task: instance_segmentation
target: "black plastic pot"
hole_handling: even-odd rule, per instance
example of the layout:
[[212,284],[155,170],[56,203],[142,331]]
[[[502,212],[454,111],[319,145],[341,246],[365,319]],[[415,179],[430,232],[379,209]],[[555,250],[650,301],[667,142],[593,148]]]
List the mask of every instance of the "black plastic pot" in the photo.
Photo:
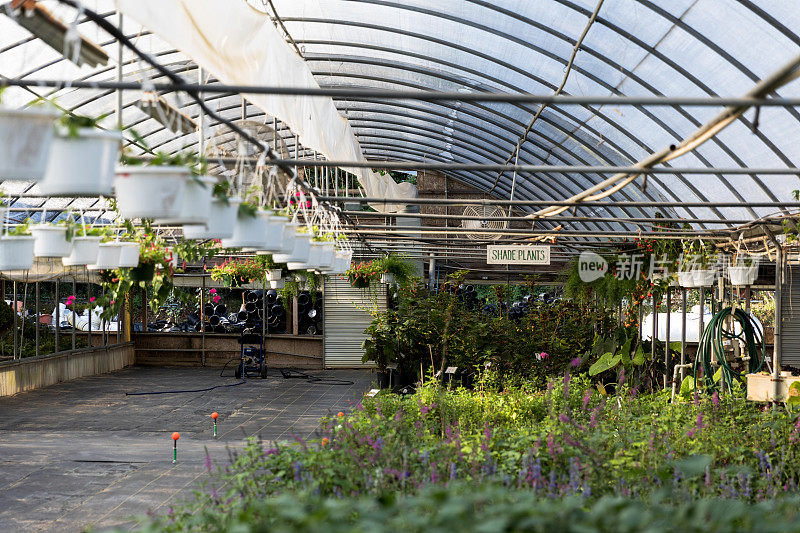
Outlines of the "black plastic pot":
[[227,307],[223,304],[218,304],[214,309],[214,314],[220,316],[225,316],[227,313]]
[[384,389],[389,388],[390,384],[389,379],[390,376],[388,372],[378,371],[376,373],[377,382],[379,389]]
[[149,263],[140,263],[137,267],[131,268],[130,275],[132,280],[138,282],[149,282],[153,280],[155,272],[155,264]]

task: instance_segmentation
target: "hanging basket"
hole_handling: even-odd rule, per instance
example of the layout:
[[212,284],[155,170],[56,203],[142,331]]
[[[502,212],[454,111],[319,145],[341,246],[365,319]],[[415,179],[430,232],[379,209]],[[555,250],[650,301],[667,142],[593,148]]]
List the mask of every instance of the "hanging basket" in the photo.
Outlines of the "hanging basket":
[[210,202],[209,215],[205,225],[183,225],[183,230],[184,238],[189,239],[226,239],[232,237],[237,218],[238,208],[242,200],[230,198],[226,202],[219,199],[215,199]]
[[139,265],[131,269],[129,273],[132,280],[138,282],[149,282],[153,280],[155,273],[155,263],[140,263]]
[[304,233],[296,233],[293,239],[294,245],[291,253],[273,254],[273,260],[278,263],[288,263],[293,263],[305,265],[305,263],[309,258],[311,247],[311,235]]
[[39,182],[47,170],[48,156],[54,134],[54,122],[59,115],[57,111],[46,109],[12,109],[0,108],[0,179],[7,180],[21,180]]
[[756,264],[751,266],[729,266],[728,271],[731,283],[734,286],[746,286],[751,285],[754,283],[757,276],[757,268]]
[[139,242],[120,242],[119,268],[133,268],[139,266],[140,246]]
[[118,147],[123,138],[121,133],[90,128],[83,128],[78,130],[76,139],[65,135],[56,135],[49,154],[47,171],[39,185],[41,193],[48,196],[78,195],[89,196],[111,196],[114,182],[114,170],[118,157]]
[[287,268],[290,270],[314,270],[320,267],[320,258],[322,254],[324,242],[318,242],[311,240],[309,246],[309,253],[307,259],[298,261],[287,261]]
[[365,278],[361,276],[350,276],[350,283],[354,288],[365,289],[370,287],[370,280]]
[[120,256],[122,249],[122,243],[118,242],[106,242],[99,244],[97,257],[95,263],[87,265],[87,269],[92,270],[98,270],[115,269],[119,268]]
[[707,287],[713,285],[716,274],[714,270],[702,269],[697,270],[692,270],[693,279],[695,287]]
[[190,175],[189,169],[177,166],[162,166],[140,167],[118,167],[114,183],[116,194],[118,210],[124,218],[170,219],[178,217],[182,213],[184,193],[186,182]]
[[72,250],[69,256],[62,258],[63,265],[68,266],[83,266],[96,263],[98,255],[101,237],[97,236],[84,236],[82,237],[74,237],[72,243]]
[[321,253],[318,268],[320,270],[327,270],[333,267],[336,257],[335,252],[336,254],[335,246],[333,242],[322,242]]
[[282,251],[286,232],[290,232],[294,236],[294,229],[288,225],[289,221],[287,217],[280,215],[271,214],[268,224],[266,240],[262,247],[262,251],[274,253]]
[[154,221],[154,224],[161,225],[201,225],[205,226],[208,223],[211,212],[213,186],[217,180],[209,176],[191,176],[186,182],[184,190],[181,210],[178,216],[173,218],[161,218]]
[[35,240],[34,249],[34,257],[50,257],[61,258],[69,256],[72,250],[72,243],[67,240],[67,226],[56,226],[48,224],[39,224],[30,227],[30,231]]
[[237,215],[236,222],[234,226],[233,234],[230,238],[222,240],[222,246],[226,248],[242,248],[261,249],[266,240],[269,215],[268,213],[261,211],[254,217],[240,213]]
[[694,280],[694,276],[693,271],[678,271],[677,276],[678,284],[684,288],[695,288]]
[[19,270],[28,270],[32,267],[34,260],[34,244],[35,240],[33,236],[24,235],[23,236],[4,235],[0,237],[0,271]]

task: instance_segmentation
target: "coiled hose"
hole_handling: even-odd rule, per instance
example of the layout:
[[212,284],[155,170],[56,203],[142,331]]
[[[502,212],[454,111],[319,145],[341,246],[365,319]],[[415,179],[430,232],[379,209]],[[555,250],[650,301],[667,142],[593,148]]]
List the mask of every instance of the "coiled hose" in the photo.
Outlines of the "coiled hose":
[[[746,351],[745,356],[749,356],[747,373],[758,373],[764,365],[764,343],[762,334],[752,316],[742,309],[738,308],[734,311],[731,306],[723,309],[711,318],[702,335],[693,368],[695,383],[699,384],[697,380],[698,368],[702,369],[702,373],[706,392],[710,393],[718,390],[718,384],[714,379],[715,372],[712,366],[712,360],[716,360],[721,368],[721,381],[727,384],[728,390],[732,390],[734,378],[745,385],[745,373],[736,372],[732,369],[724,350],[724,340],[743,341]],[[732,317],[733,324],[731,329],[727,329],[725,322],[728,317]],[[740,333],[734,333],[738,328]],[[739,328],[735,327],[738,322]]]

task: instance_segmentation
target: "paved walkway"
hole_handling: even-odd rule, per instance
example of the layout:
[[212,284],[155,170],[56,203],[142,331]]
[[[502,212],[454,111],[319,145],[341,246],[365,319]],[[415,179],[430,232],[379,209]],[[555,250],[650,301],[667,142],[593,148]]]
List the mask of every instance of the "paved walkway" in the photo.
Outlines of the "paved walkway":
[[[126,396],[124,392],[200,389],[238,381],[233,378],[221,378],[217,369],[132,368],[106,375],[89,377],[0,400],[0,531],[80,531],[90,525],[101,530],[113,527],[133,528],[136,523],[131,517],[143,515],[149,509],[164,513],[176,501],[191,495],[194,487],[206,473],[205,448],[216,462],[227,462],[228,447],[240,446],[245,436],[260,435],[266,440],[288,439],[295,435],[312,439],[322,416],[348,409],[370,386],[374,376],[366,371],[319,371],[312,374],[352,381],[346,385],[284,378],[274,370],[267,379],[249,379],[245,384],[196,393]],[[171,432],[180,431],[178,463],[173,466]],[[219,439],[212,438],[210,412],[219,412]]]

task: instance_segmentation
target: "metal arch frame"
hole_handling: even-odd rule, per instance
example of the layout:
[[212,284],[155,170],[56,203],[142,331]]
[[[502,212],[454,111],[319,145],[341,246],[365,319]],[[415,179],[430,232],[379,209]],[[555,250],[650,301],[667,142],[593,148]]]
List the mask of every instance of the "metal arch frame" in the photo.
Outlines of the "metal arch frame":
[[[508,64],[504,63],[497,59],[461,46],[456,46],[450,43],[418,34],[401,30],[396,30],[396,33],[402,34],[452,47],[459,50],[479,56],[496,64],[503,66],[531,79],[536,82],[545,86],[553,86],[543,80],[530,76],[530,74]],[[651,148],[645,145],[640,140],[618,124],[610,120],[601,113],[593,111],[596,115],[608,123],[614,129],[620,131],[632,141],[640,146],[644,151],[652,152]],[[648,110],[640,106],[635,106],[674,138],[680,137],[679,135],[667,126]],[[386,28],[364,23],[353,23],[345,21],[326,21],[322,19],[313,19],[314,22],[327,23],[334,23],[357,26],[386,31]],[[602,137],[598,132],[588,126],[585,121],[579,121],[574,119],[570,116],[572,124],[576,125],[578,129],[583,128],[597,136]],[[675,175],[699,198],[706,198],[690,184],[692,183],[679,175]],[[581,72],[587,77],[595,81],[602,86],[606,86],[603,82],[590,73],[584,71],[579,67],[575,67],[577,72]],[[735,190],[722,175],[716,175],[726,186],[732,194],[736,194]],[[631,73],[630,77],[642,85],[657,93],[654,89]],[[679,109],[682,115],[695,125],[700,125],[692,116]],[[699,159],[711,168],[714,168],[702,155],[696,154]],[[568,116],[564,111],[554,107],[550,109],[556,114],[565,114]],[[662,192],[666,194],[669,193],[669,188],[661,184],[659,180],[655,180],[661,185]],[[722,147],[720,148],[727,153],[730,151],[715,138],[714,142]],[[564,130],[565,138],[574,137],[573,132]],[[510,85],[506,82],[492,79],[493,82],[508,86]],[[620,153],[627,154],[626,151],[616,147],[615,149]],[[608,89],[618,93],[614,87],[607,86]],[[724,218],[722,214],[717,211],[715,212],[720,218]],[[758,217],[755,213],[751,212],[752,217]],[[560,146],[563,142],[554,144],[554,146]],[[605,139],[610,145],[615,143]],[[459,66],[462,70],[467,71],[469,70]],[[540,117],[540,119],[550,122],[549,120]],[[311,19],[296,19],[299,20],[313,20]],[[323,73],[327,76],[331,73]],[[631,160],[635,159],[627,155]],[[395,52],[402,55],[402,52]],[[755,176],[750,175],[752,179]]]
[[[535,47],[516,36],[505,33],[501,34],[494,29],[463,18],[428,9],[394,3],[384,0],[347,0],[353,2],[372,4],[402,9],[448,20],[494,34],[541,53],[539,47]],[[663,54],[654,47],[649,46],[641,40],[598,15],[595,21],[605,26],[615,33],[628,40],[666,64],[709,95],[717,94],[700,80]],[[467,0],[474,4],[505,15],[525,24],[532,26],[565,42],[572,43],[570,37],[560,33],[543,24],[500,7],[478,0]],[[722,49],[709,40],[700,37],[701,35],[696,29],[672,18],[665,16],[665,12],[657,8],[645,0],[648,9],[683,29],[724,59],[729,58]],[[634,80],[639,78],[633,73],[584,44],[581,49]],[[586,16],[592,16],[588,9],[577,6],[569,0],[557,0],[562,6]],[[771,143],[766,143],[781,160],[792,166],[791,162]],[[756,176],[750,176],[769,198],[771,192]],[[742,69],[737,62],[731,64],[752,80],[757,79],[749,72]],[[727,153],[738,164],[743,164],[732,152]],[[752,125],[743,118],[739,118],[747,127]],[[573,69],[586,75],[585,72],[573,65]],[[795,111],[793,115],[800,121],[800,116]],[[561,62],[567,61],[562,58]]]
[[[523,73],[516,68],[502,62],[496,58],[440,40],[394,28],[391,29],[370,24],[348,21],[337,21],[325,19],[316,19],[300,17],[284,17],[284,22],[310,22],[328,24],[339,24],[358,27],[365,27],[381,31],[388,31],[402,35],[410,36],[451,47],[488,60],[493,63],[498,64],[527,76],[531,78],[529,74]],[[587,51],[640,85],[655,94],[662,94],[632,72],[589,48],[582,46],[582,50]],[[512,38],[507,34],[501,34],[496,31],[492,31],[484,27],[480,27],[481,30],[512,40],[518,44],[534,50],[550,58],[565,62],[565,60],[547,51],[543,51],[529,43],[522,42],[517,38]],[[694,79],[692,75],[666,58],[663,58],[670,66],[693,83],[705,91],[714,94],[704,84]],[[595,76],[576,65],[572,69],[615,93],[619,93],[618,89],[603,82]],[[677,134],[643,108],[635,106],[674,138],[679,138]],[[713,141],[734,161],[739,165],[744,166],[742,161],[723,143],[714,137]],[[756,175],[749,175],[767,196],[777,201],[768,188]],[[700,125],[699,121],[682,109],[678,109],[679,113],[696,126]],[[732,194],[737,195],[736,189],[721,175],[716,175]],[[567,37],[543,26],[543,30],[565,41],[570,41]],[[663,55],[648,47],[642,43],[640,47],[644,50],[652,53],[661,59]],[[620,30],[615,32],[626,38],[636,40],[624,31]],[[552,89],[552,84],[532,78],[536,82]],[[410,9],[415,12],[419,10],[407,6],[391,5],[400,9]],[[613,128],[624,131],[618,124],[607,120]],[[699,153],[695,152],[696,156],[707,165],[709,163]],[[516,16],[517,20],[532,23],[530,19]],[[351,1],[375,3],[375,0],[349,0]],[[580,121],[573,121],[579,128],[586,125]],[[739,119],[747,126],[751,126],[743,117]],[[454,21],[471,25],[462,19],[454,20]],[[449,18],[440,13],[437,15],[449,20]],[[682,177],[685,184],[690,183]],[[775,153],[780,159],[781,153]],[[394,51],[400,55],[404,52]],[[645,148],[652,152],[652,148]],[[752,217],[757,215],[751,212]],[[600,113],[596,115],[603,117]],[[719,217],[723,216],[718,212]],[[635,136],[632,140],[636,141]]]

